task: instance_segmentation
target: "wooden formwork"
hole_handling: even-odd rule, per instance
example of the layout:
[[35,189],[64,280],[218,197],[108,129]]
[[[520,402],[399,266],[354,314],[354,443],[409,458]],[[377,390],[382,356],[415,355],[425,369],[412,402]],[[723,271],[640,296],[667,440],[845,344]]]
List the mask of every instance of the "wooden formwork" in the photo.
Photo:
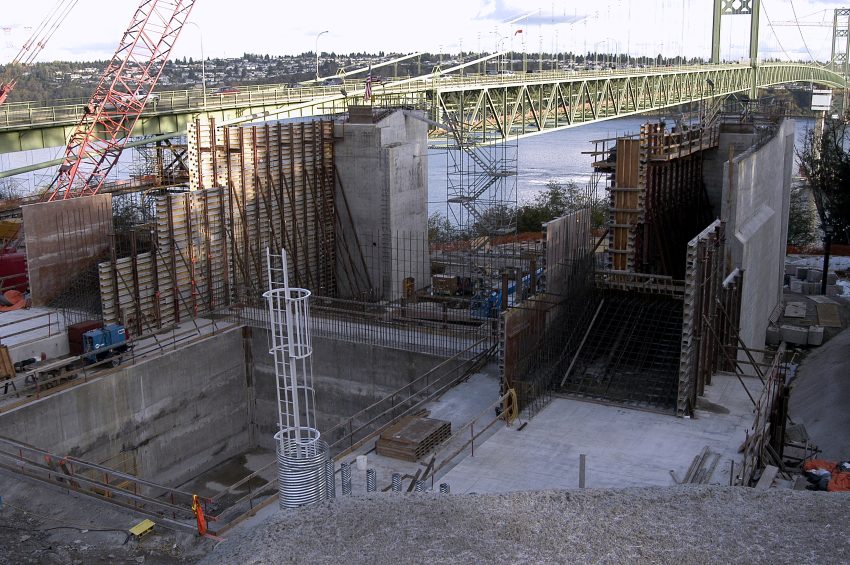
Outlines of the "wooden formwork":
[[227,216],[232,221],[228,245],[235,271],[232,275],[236,300],[244,300],[246,292],[265,288],[264,249],[285,247],[288,252],[293,283],[324,295],[332,295],[335,289],[334,268],[335,261],[333,135],[333,123],[329,121],[314,121],[302,123],[268,123],[245,127],[214,127],[214,123],[197,121],[190,129],[190,185],[194,190],[217,185],[226,189]]
[[699,128],[682,128],[668,132],[661,123],[643,124],[639,139],[622,138],[617,140],[615,179],[610,191],[611,219],[609,238],[610,268],[614,270],[662,274],[681,279],[684,275],[685,250],[688,240],[698,232],[699,227],[710,222],[712,215],[702,181],[702,151],[717,146],[717,127]]
[[146,249],[136,247],[136,234],[131,234],[130,256],[116,257],[99,265],[101,296],[105,321],[119,321],[138,334],[212,312],[230,304],[256,300],[266,288],[265,249],[287,249],[292,284],[326,295],[335,294],[333,124],[329,120],[300,123],[270,123],[245,127],[215,127],[215,123],[197,121],[189,127],[190,192],[179,194],[164,194],[156,198],[156,218]]
[[447,421],[415,416],[410,416],[404,418],[397,423],[383,431],[376,443],[376,452],[384,456],[411,461],[417,461],[433,450],[451,436],[451,423]]
[[716,220],[689,243],[687,253],[687,267],[684,293],[682,339],[677,400],[677,414],[681,416],[690,414],[695,406],[697,396],[703,396],[705,385],[710,385],[712,375],[722,368],[727,370],[734,369],[735,358],[737,354],[742,282],[742,272],[729,268],[726,254],[724,221]]
[[122,323],[138,334],[213,311],[227,303],[227,256],[225,252],[226,230],[223,212],[223,190],[218,188],[180,194],[166,194],[156,198],[157,217],[151,237],[150,250],[138,253],[135,234],[131,234],[132,247],[130,256],[99,264],[101,293],[104,320]]

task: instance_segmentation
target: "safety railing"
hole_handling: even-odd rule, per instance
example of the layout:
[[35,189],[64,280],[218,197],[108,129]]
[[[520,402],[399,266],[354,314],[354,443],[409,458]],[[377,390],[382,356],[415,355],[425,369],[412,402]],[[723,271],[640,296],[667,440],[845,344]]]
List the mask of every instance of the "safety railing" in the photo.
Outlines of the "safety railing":
[[[595,70],[552,70],[528,73],[498,74],[427,75],[411,78],[396,78],[373,85],[375,95],[388,95],[417,92],[425,90],[531,83],[570,80],[587,80],[637,76],[671,75],[690,72],[750,69],[742,65],[692,65],[669,67],[622,68]],[[330,96],[345,97],[343,93],[361,90],[365,87],[364,78],[351,79],[339,79],[339,83],[315,86],[267,85],[240,86],[237,93],[217,93],[208,91],[206,95],[199,88],[157,92],[158,98],[147,105],[146,115],[210,111],[256,105],[298,103]],[[27,102],[5,104],[0,110],[0,128],[29,127],[40,125],[46,126],[72,122],[80,118],[88,99],[62,99],[50,104]],[[770,63],[763,68],[771,68]]]
[[50,311],[29,316],[0,324],[0,342],[9,346],[45,338],[45,333],[49,337],[63,333],[62,320],[60,313]]
[[[454,386],[481,368],[493,353],[493,349],[481,350],[486,340],[481,338],[466,349],[447,359],[407,384],[348,418],[338,425],[323,433],[332,453],[335,457],[350,453],[374,436],[375,432],[386,427],[415,412],[425,404]],[[466,358],[466,353],[477,352],[473,358]]]
[[[196,498],[193,494],[154,483],[111,468],[68,456],[62,456],[7,438],[0,437],[0,468],[29,479],[57,486],[156,518],[157,522],[173,529],[193,532],[197,531],[192,505]],[[210,500],[198,498],[203,507]]]

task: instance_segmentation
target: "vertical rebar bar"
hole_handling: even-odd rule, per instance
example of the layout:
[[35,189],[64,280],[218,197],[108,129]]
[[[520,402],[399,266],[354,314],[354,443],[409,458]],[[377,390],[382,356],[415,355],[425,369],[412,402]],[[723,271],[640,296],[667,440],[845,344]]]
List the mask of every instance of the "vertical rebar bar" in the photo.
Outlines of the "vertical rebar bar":
[[392,478],[392,492],[401,492],[401,473],[393,473]]
[[367,492],[371,493],[376,492],[376,474],[375,469],[371,468],[366,470],[366,474]]

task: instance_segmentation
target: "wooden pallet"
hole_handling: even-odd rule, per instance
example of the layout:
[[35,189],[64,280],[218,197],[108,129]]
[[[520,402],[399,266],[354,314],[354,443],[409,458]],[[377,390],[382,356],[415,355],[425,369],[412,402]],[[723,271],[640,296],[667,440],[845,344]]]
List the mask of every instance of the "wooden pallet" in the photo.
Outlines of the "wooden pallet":
[[451,436],[451,422],[417,416],[409,416],[388,428],[383,432],[376,443],[376,450],[378,454],[398,459],[416,462]]

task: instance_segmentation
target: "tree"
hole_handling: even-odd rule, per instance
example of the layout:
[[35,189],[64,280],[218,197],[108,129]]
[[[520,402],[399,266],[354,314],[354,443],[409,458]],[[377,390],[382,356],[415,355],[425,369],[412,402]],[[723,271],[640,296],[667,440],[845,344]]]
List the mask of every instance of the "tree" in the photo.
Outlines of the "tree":
[[517,231],[522,232],[542,231],[542,224],[572,212],[589,207],[591,211],[591,223],[593,227],[599,227],[604,225],[607,219],[608,209],[607,199],[598,197],[592,189],[581,189],[576,184],[571,182],[564,185],[553,180],[548,182],[546,190],[538,194],[531,203],[520,206],[517,217]]
[[848,153],[844,124],[829,119],[825,124],[822,136],[818,140],[814,131],[808,131],[802,147],[798,152],[801,176],[805,179],[812,193],[820,222],[825,234],[832,234],[832,242],[845,243],[850,242],[850,153]]
[[790,196],[789,218],[788,225],[787,244],[798,247],[805,247],[815,242],[815,229],[813,215],[809,203],[808,190],[804,187],[793,187]]
[[434,211],[428,218],[428,240],[432,243],[442,243],[450,240],[452,236],[452,226],[448,219],[439,212]]

